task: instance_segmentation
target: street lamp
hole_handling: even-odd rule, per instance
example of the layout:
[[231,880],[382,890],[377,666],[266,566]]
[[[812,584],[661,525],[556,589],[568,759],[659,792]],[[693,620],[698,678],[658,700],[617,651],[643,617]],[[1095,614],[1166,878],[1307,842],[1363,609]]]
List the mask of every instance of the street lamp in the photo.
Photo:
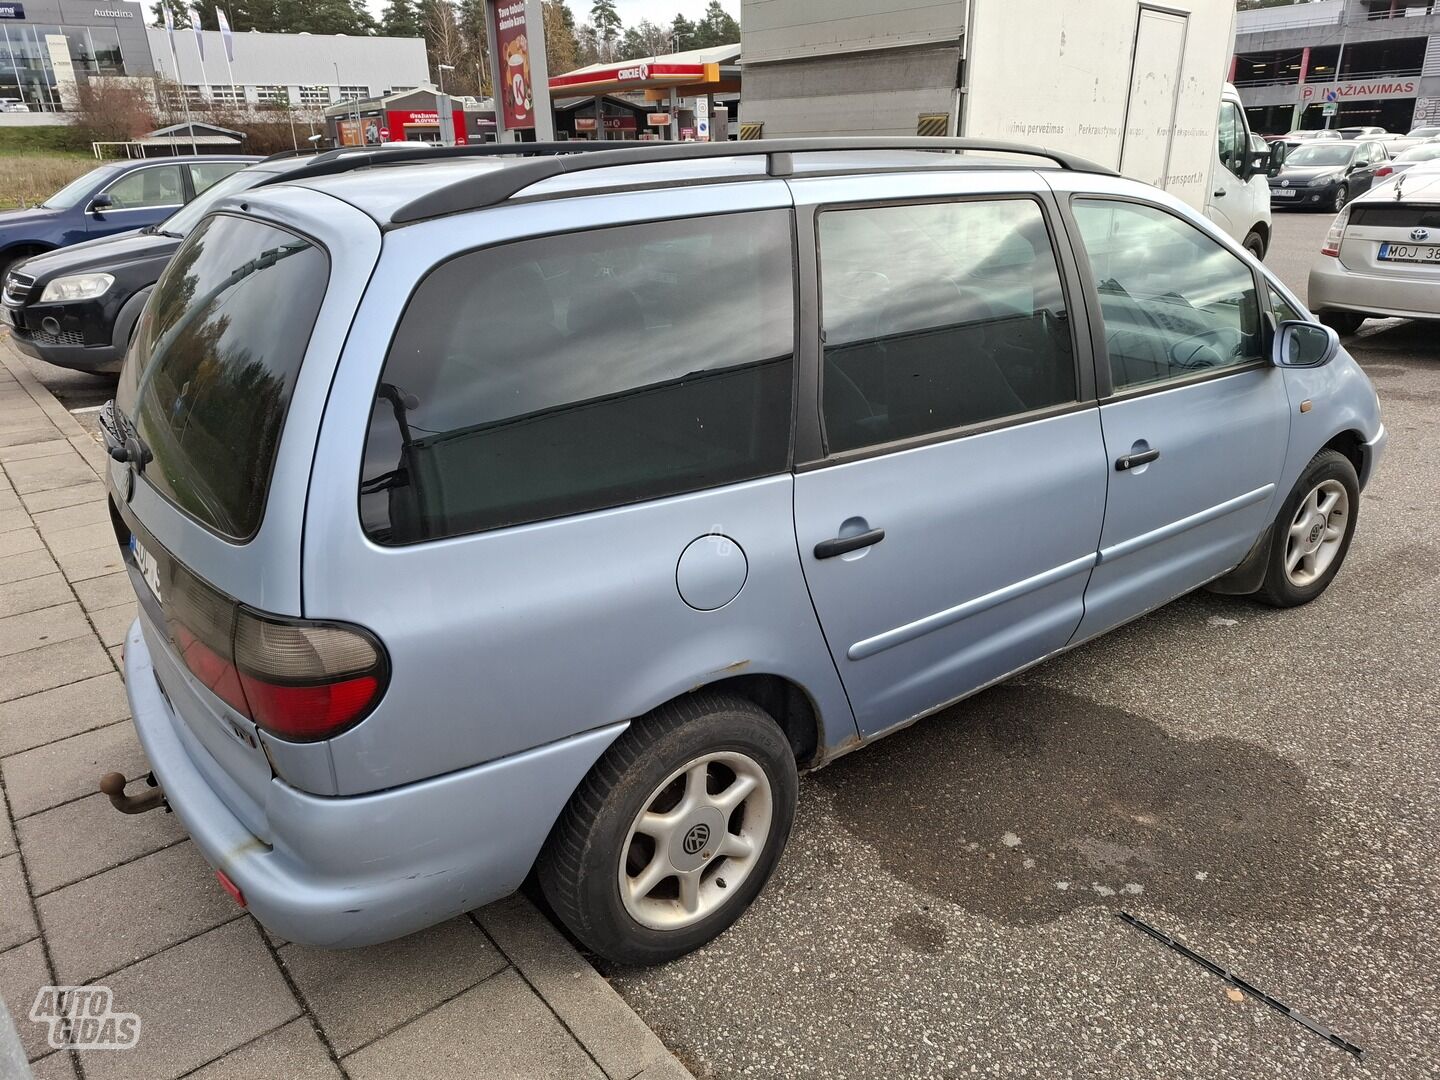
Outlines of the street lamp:
[[449,64],[438,64],[437,68],[439,75],[439,91],[442,96],[445,94],[444,83],[444,73],[447,71],[454,71],[456,66]]

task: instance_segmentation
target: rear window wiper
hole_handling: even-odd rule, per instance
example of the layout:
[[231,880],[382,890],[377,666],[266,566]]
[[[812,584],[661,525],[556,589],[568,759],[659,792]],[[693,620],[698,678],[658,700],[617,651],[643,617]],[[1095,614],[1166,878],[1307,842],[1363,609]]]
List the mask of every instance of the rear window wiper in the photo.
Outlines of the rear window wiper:
[[102,407],[99,420],[105,438],[106,450],[113,460],[123,463],[133,463],[138,471],[143,472],[145,466],[154,456],[131,422],[116,406],[113,398]]

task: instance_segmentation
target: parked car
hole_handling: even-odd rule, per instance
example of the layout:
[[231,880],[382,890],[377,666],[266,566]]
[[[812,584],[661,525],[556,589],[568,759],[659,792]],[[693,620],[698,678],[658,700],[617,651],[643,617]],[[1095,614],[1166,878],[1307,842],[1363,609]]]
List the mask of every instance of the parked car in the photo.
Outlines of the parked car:
[[7,113],[29,113],[31,110],[29,106],[18,98],[0,98],[0,112]]
[[26,354],[58,366],[96,373],[118,372],[135,325],[155,283],[182,240],[220,198],[281,180],[292,171],[358,151],[337,149],[319,157],[284,153],[232,172],[205,188],[195,199],[154,226],[72,246],[24,260],[5,276],[0,302],[16,348]]
[[1421,163],[1440,160],[1440,140],[1422,143],[1401,152],[1376,170],[1375,177],[1377,182],[1396,176]]
[[1269,180],[1273,207],[1296,207],[1337,211],[1352,197],[1369,189],[1374,181],[1376,170],[1389,159],[1383,145],[1375,141],[1313,143],[1291,151]]
[[1413,164],[1407,171],[1358,198],[1336,216],[1308,278],[1308,297],[1321,322],[1342,334],[1354,334],[1368,317],[1440,319],[1440,160]]
[[1440,126],[1424,126],[1415,128],[1408,132],[1408,137],[1422,139],[1431,139],[1440,137]]
[[134,160],[104,164],[82,175],[33,208],[0,212],[0,281],[14,264],[33,255],[92,239],[156,224],[219,179],[259,159],[254,156],[210,155],[199,157]]
[[1325,140],[1342,140],[1343,136],[1336,129],[1295,129],[1275,137],[1272,139],[1296,142],[1301,142]]
[[1344,140],[1348,140],[1381,138],[1390,134],[1384,127],[1376,126],[1347,126],[1336,129]]
[[1221,229],[1171,195],[1072,157],[969,140],[846,139],[693,144],[571,153],[482,146],[468,159],[306,175],[219,201],[183,242],[144,310],[111,410],[105,413],[111,516],[141,611],[124,642],[125,687],[157,788],[129,795],[119,775],[101,785],[127,811],[167,800],[234,899],[285,939],[334,948],[391,939],[507,895],[534,870],[556,913],[586,946],[619,962],[659,962],[706,943],[740,916],[775,868],[795,816],[798,769],[815,768],[1203,585],[1286,609],[1320,596],[1339,572],[1386,437],[1373,387],[1330,330],[1310,321],[1298,299]]

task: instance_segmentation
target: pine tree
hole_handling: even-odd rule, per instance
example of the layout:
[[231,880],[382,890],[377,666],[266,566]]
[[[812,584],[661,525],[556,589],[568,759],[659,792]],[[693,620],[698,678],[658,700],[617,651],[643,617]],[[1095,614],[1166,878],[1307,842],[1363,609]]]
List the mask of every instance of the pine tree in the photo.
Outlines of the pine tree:
[[696,25],[681,14],[676,14],[670,26],[670,33],[672,41],[672,50],[677,51],[685,51],[697,47],[696,38]]
[[485,0],[459,0],[457,8],[457,23],[461,34],[462,58],[454,75],[454,83],[447,82],[447,88],[459,93],[472,93],[483,97],[490,93],[490,82],[488,64],[488,32],[486,23]]
[[385,36],[411,38],[424,36],[419,13],[413,0],[389,0],[382,14],[381,21],[381,31]]
[[726,12],[719,0],[710,0],[704,15],[695,25],[695,34],[697,47],[708,48],[722,45],[738,43],[740,39],[740,28],[738,22]]
[[602,46],[603,58],[607,61],[613,60],[617,43],[623,31],[623,25],[615,6],[614,0],[593,0],[590,15],[597,39]]

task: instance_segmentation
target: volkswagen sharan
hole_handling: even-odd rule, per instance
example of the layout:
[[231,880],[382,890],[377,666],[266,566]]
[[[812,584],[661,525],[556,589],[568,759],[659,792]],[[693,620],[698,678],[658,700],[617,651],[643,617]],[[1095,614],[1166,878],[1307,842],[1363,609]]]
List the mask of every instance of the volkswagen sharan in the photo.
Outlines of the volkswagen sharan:
[[795,816],[798,771],[816,768],[1202,586],[1289,609],[1317,598],[1340,572],[1386,436],[1372,384],[1327,328],[1244,249],[1175,198],[1065,154],[965,139],[750,142],[589,150],[542,144],[331,161],[218,203],[180,246],[140,319],[106,423],[112,519],[140,605],[123,661],[134,721],[154,774],[105,784],[124,810],[169,803],[234,899],[286,940],[353,947],[400,936],[510,894],[533,872],[558,917],[594,952],[624,962],[662,962],[708,942],[741,916],[778,864]]

